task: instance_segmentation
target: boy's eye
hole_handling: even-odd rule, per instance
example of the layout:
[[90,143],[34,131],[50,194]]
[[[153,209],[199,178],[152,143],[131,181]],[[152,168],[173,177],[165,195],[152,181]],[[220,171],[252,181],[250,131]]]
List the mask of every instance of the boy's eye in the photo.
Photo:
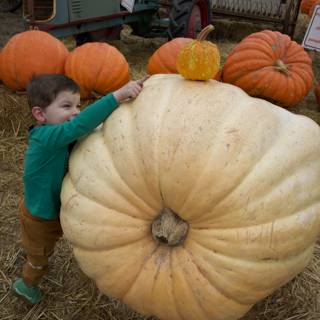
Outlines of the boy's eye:
[[62,106],[64,109],[68,109],[72,107],[70,106],[72,105],[66,104]]

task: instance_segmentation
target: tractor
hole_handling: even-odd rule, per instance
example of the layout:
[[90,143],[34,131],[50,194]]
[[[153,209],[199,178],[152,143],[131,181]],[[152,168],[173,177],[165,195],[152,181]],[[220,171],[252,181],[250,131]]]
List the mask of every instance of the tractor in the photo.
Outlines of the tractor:
[[171,38],[180,37],[184,37],[195,38],[198,32],[211,22],[211,0],[174,0],[170,1],[150,0],[142,0],[130,1],[133,6],[132,10],[128,10],[128,7],[123,6],[124,2],[120,0],[30,0],[23,0],[23,18],[27,29],[37,29],[48,32],[58,38],[74,36],[78,45],[86,42],[95,41],[105,41],[119,38],[121,29],[124,24],[131,26],[133,34],[145,37],[152,37],[159,36]]

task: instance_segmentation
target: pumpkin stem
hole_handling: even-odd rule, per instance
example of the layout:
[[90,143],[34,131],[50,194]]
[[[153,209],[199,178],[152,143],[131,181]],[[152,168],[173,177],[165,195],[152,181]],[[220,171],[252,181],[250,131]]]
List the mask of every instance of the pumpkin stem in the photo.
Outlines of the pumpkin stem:
[[278,59],[279,60],[276,60],[274,64],[274,68],[283,73],[287,75],[289,74],[289,70],[287,65],[285,64],[284,63],[282,60]]
[[189,226],[187,222],[181,219],[178,215],[168,208],[164,208],[153,222],[151,228],[152,234],[154,239],[163,244],[170,246],[176,246],[180,244],[185,240],[188,230]]
[[210,24],[206,26],[200,33],[197,38],[198,41],[202,41],[205,40],[209,33],[215,29],[213,25],[211,24]]

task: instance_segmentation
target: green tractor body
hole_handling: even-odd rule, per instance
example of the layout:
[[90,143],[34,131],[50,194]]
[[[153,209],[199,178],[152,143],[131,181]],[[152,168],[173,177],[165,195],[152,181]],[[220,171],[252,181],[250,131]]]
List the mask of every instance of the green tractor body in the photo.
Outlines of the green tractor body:
[[[101,35],[103,34],[108,37],[116,36],[122,25],[127,24],[131,25],[133,29],[142,35],[147,35],[152,29],[156,22],[162,23],[164,35],[169,22],[164,19],[160,22],[156,16],[159,9],[159,2],[155,0],[136,1],[132,13],[128,11],[120,5],[120,0],[105,1],[97,0],[46,0],[42,1],[24,1],[23,6],[23,17],[27,28],[46,31],[59,38],[70,36],[92,35],[96,32]],[[150,36],[153,36],[151,32]]]

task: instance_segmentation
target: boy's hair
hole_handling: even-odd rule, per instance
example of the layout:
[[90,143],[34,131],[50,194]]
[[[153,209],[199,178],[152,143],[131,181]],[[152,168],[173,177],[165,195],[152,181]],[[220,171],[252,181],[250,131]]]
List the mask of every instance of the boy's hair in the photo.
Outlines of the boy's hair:
[[79,87],[73,80],[62,74],[44,74],[42,75],[34,76],[31,81],[27,87],[27,95],[28,101],[30,108],[37,106],[44,109],[52,103],[60,92],[65,91],[69,91],[73,93],[79,93],[80,91]]

